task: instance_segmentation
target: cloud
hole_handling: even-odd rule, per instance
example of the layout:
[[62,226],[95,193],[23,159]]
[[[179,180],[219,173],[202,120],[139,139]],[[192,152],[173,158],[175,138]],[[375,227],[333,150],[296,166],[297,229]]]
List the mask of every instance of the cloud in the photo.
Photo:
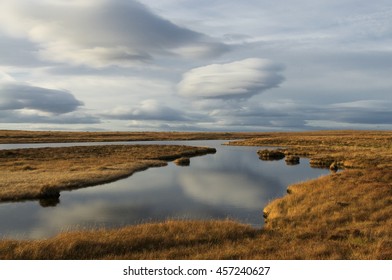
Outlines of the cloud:
[[[55,130],[61,129],[61,125],[89,124],[97,124],[101,123],[100,119],[94,116],[89,115],[83,113],[75,112],[59,115],[54,115],[42,114],[41,112],[33,110],[0,110],[0,122],[5,123],[14,123],[43,124],[57,124]],[[96,130],[96,128],[93,129]]]
[[97,117],[78,111],[84,103],[76,99],[70,92],[63,90],[50,89],[17,82],[10,76],[5,73],[0,73],[0,121],[3,123],[34,123],[57,124],[92,124],[101,123]]
[[15,80],[12,76],[5,72],[0,71],[0,83],[14,82]]
[[111,119],[124,120],[149,120],[177,122],[201,120],[205,120],[209,117],[201,114],[185,112],[178,109],[174,109],[170,107],[163,104],[159,100],[149,99],[141,102],[136,106],[130,108],[124,106],[118,107],[111,111],[102,115]]
[[243,131],[246,130],[252,131],[265,130],[305,130],[319,128],[327,128],[332,129],[337,127],[370,129],[377,128],[391,128],[392,123],[392,102],[384,100],[368,100],[364,99],[352,101],[328,104],[319,104],[328,100],[309,101],[292,99],[278,99],[268,100],[264,99],[259,102],[255,99],[238,102],[223,102],[220,100],[212,100],[208,107],[203,103],[211,100],[201,100],[201,110],[209,110],[208,114],[213,121],[209,123],[204,123],[202,127],[213,128],[217,130]]
[[252,36],[246,35],[248,34],[232,33],[226,33],[228,34],[224,34],[223,37],[224,41],[231,44],[242,44],[247,42],[253,40]]
[[[392,124],[392,102],[384,100],[364,100],[359,100],[346,102],[327,104],[324,105],[312,103],[302,103],[292,108],[286,109],[287,117],[282,119],[283,121],[287,121],[291,115],[293,121],[298,121],[296,128],[300,127],[299,122],[303,122],[304,124],[303,128],[307,129],[315,127],[316,128],[327,128],[331,129],[336,128],[367,129],[382,128],[390,129]],[[276,124],[282,127],[282,124]]]
[[225,64],[213,64],[192,69],[184,74],[182,80],[178,85],[178,91],[180,95],[187,97],[213,99],[245,99],[269,89],[276,87],[283,82],[284,78],[280,73],[283,69],[283,67],[268,60],[256,58],[250,58]]
[[75,98],[72,94],[66,91],[50,89],[32,86],[26,84],[14,83],[2,83],[0,86],[0,110],[19,110],[24,109],[35,110],[48,113],[59,114],[68,113],[77,110],[77,108],[83,105],[83,103]]
[[271,101],[272,100],[263,100],[263,102],[259,102],[252,99],[252,101],[248,100],[240,102],[224,102],[226,107],[215,105],[215,109],[211,109],[209,115],[215,118],[215,121],[220,127],[235,131],[240,131],[247,130],[251,131],[285,129],[283,130],[303,129],[305,124],[304,120],[304,116],[301,112],[303,108],[302,104],[297,104],[292,101],[293,100],[283,99]]
[[173,55],[177,54],[194,57],[207,57],[220,54],[228,50],[226,46],[205,35],[177,25],[155,14],[145,6],[136,1],[111,0],[85,1],[51,1],[40,0],[31,2],[21,1],[7,1],[2,7],[0,14],[0,19],[3,29],[11,35],[29,39],[39,45],[39,54],[41,58],[52,61],[80,65],[87,65],[93,67],[118,66],[130,66],[150,61],[157,55]]
[[30,67],[40,65],[43,63],[35,55],[38,50],[36,46],[31,42],[26,39],[10,37],[4,34],[0,31],[0,54],[1,52],[0,61],[0,65],[17,66],[23,66]]
[[230,47],[224,44],[219,43],[209,40],[204,42],[189,44],[173,49],[173,53],[174,52],[186,58],[188,57],[195,58],[213,58],[221,55],[221,54],[226,52],[230,50]]
[[392,102],[384,100],[359,100],[357,101],[333,104],[325,109],[328,111],[325,115],[329,116],[329,120],[340,122],[361,124],[390,125],[392,124]]
[[102,115],[113,119],[124,120],[148,120],[171,121],[183,121],[190,120],[182,111],[166,106],[156,100],[151,99],[140,102],[138,105],[131,108],[123,106],[114,109]]
[[209,128],[204,125],[201,125],[195,122],[190,123],[178,122],[169,122],[171,123],[164,122],[138,121],[132,121],[126,126],[134,131],[188,131],[192,132],[197,131],[214,131],[212,132],[218,131],[216,127]]

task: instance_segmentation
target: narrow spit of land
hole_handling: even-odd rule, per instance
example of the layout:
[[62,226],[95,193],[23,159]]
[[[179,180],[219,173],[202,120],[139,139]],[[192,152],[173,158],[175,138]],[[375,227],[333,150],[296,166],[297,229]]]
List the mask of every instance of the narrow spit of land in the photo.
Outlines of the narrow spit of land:
[[60,191],[65,190],[81,188],[106,183],[130,176],[133,172],[144,170],[150,167],[157,167],[166,165],[168,161],[184,157],[197,156],[216,152],[214,148],[167,145],[106,145],[104,146],[78,146],[72,147],[38,148],[6,150],[0,150],[0,201],[14,201],[30,199],[49,199],[58,197]]
[[313,180],[289,186],[287,195],[270,203],[264,210],[266,225],[261,231],[232,221],[169,221],[162,223],[141,225],[109,230],[95,230],[63,233],[51,239],[34,241],[20,241],[6,240],[0,241],[0,258],[7,259],[392,259],[392,131],[320,131],[297,133],[257,133],[245,141],[230,143],[234,145],[274,146],[283,147],[286,155],[308,156],[316,166],[327,166],[332,162],[346,170]]

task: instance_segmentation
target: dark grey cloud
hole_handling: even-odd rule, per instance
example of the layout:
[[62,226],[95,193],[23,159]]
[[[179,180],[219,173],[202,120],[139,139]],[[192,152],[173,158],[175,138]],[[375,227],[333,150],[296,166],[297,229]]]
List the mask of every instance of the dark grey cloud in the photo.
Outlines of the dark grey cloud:
[[358,50],[314,50],[307,53],[297,54],[298,59],[305,62],[307,57],[313,63],[320,65],[325,69],[339,69],[339,71],[346,71],[348,70],[364,72],[371,74],[384,72],[385,74],[392,70],[392,50],[376,50],[360,49]]
[[233,104],[231,109],[229,105],[224,109],[214,110],[209,113],[213,116],[217,125],[235,130],[252,130],[263,129],[272,130],[276,129],[283,130],[305,130],[315,128],[313,123],[322,123],[322,128],[336,128],[339,124],[347,128],[364,128],[391,127],[392,123],[392,102],[387,102],[384,100],[360,100],[352,102],[337,103],[321,105],[316,103],[299,102],[287,100],[277,100],[272,102],[268,101],[253,104],[247,101],[237,105]]
[[36,110],[49,113],[58,114],[62,114],[71,112],[76,110],[84,104],[75,98],[70,92],[59,90],[50,89],[22,84],[12,83],[4,83],[0,85],[0,110],[14,110],[27,109]]
[[295,114],[297,118],[301,118],[307,122],[323,123],[323,127],[334,128],[340,124],[347,128],[356,128],[361,127],[369,129],[376,128],[379,126],[392,128],[392,102],[384,100],[356,100],[358,101],[322,105],[318,104],[305,104],[299,105],[299,110]]
[[339,122],[364,124],[369,125],[392,125],[392,102],[383,100],[361,100],[357,101],[333,104],[324,108],[324,119],[331,120]]
[[[177,25],[155,14],[145,6],[136,1],[111,0],[85,1],[81,3],[74,1],[58,3],[39,0],[34,2],[16,1],[6,3],[0,13],[0,22],[9,33],[21,35],[38,44],[40,57],[46,60],[97,67],[112,66],[130,66],[152,60],[155,55],[178,55],[190,57],[209,57],[220,54],[228,50],[227,46],[205,35]],[[7,13],[14,15],[7,17]]]
[[355,110],[350,111],[341,111],[337,113],[332,111],[328,114],[335,115],[332,119],[336,121],[354,124],[379,125],[392,125],[392,111],[371,111]]

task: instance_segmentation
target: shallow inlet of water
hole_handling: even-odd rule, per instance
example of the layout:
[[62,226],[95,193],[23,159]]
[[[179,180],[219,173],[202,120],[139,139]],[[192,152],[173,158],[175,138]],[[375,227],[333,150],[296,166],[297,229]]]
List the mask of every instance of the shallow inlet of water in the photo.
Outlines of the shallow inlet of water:
[[308,159],[302,158],[299,165],[287,166],[284,160],[276,161],[260,161],[256,153],[261,147],[242,147],[220,145],[226,141],[210,140],[206,141],[176,141],[101,143],[32,144],[20,145],[0,145],[0,149],[58,146],[124,144],[171,144],[215,147],[218,153],[191,158],[190,166],[180,167],[171,162],[166,167],[152,168],[112,183],[71,191],[62,191],[59,201],[43,202],[36,201],[0,203],[0,236],[15,239],[33,239],[50,237],[63,230],[67,230],[102,227],[110,228],[148,222],[155,222],[170,219],[232,219],[260,228],[263,224],[262,210],[271,200],[285,195],[288,185],[330,173],[328,170],[311,168]]

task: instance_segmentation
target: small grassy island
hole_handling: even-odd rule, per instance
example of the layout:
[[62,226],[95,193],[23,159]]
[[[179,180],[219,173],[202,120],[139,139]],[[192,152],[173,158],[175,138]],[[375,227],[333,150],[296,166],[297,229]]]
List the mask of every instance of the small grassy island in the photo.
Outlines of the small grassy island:
[[[392,259],[392,131],[330,131],[279,133],[94,133],[0,131],[0,143],[66,142],[99,141],[228,139],[244,139],[227,143],[233,145],[279,147],[284,156],[292,158],[309,157],[313,166],[330,168],[332,164],[342,171],[312,180],[288,186],[288,195],[271,202],[264,210],[266,224],[261,230],[232,221],[168,221],[161,223],[144,224],[114,229],[103,229],[61,233],[55,237],[43,240],[0,240],[0,259],[7,259]],[[90,186],[119,179],[149,167],[165,165],[166,161],[212,153],[213,149],[182,146],[167,146],[151,145],[145,146],[105,145],[83,147],[0,150],[0,201],[7,201],[29,199],[42,199],[57,195],[62,190]]]

